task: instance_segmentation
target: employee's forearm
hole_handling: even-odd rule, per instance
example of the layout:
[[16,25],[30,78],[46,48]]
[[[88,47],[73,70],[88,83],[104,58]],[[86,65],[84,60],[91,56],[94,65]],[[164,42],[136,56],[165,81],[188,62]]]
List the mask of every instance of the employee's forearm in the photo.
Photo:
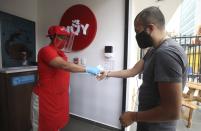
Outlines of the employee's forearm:
[[84,66],[79,65],[69,62],[66,63],[66,64],[62,66],[63,69],[68,71],[71,72],[85,72],[86,70]]

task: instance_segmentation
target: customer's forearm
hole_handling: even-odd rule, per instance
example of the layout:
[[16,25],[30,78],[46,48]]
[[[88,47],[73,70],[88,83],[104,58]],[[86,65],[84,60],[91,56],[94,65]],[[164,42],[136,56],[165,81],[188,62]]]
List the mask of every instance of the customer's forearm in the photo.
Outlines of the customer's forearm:
[[[169,109],[159,106],[157,107],[156,107],[152,109],[145,111],[137,112],[137,116],[137,121],[146,122],[155,122],[168,121],[175,120],[179,119],[180,115],[180,109],[174,109],[176,110],[169,108]],[[134,118],[136,115],[133,115]],[[134,119],[136,122],[135,118],[136,119],[135,117]]]
[[128,70],[122,70],[118,71],[110,71],[107,73],[107,77],[111,77],[122,78],[127,78],[132,76],[131,72]]

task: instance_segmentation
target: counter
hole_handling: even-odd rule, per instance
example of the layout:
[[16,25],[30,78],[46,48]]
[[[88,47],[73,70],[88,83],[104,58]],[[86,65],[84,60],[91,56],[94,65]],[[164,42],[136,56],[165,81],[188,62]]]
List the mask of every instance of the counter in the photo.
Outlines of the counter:
[[31,123],[30,114],[31,114],[30,110],[31,98],[32,90],[35,85],[37,81],[37,66],[22,66],[24,67],[19,67],[1,68],[0,71],[0,130],[3,131],[27,131],[31,129]]
[[32,71],[36,71],[37,70],[37,66],[22,66],[20,67],[12,67],[4,68],[0,68],[0,73],[14,73],[21,72]]

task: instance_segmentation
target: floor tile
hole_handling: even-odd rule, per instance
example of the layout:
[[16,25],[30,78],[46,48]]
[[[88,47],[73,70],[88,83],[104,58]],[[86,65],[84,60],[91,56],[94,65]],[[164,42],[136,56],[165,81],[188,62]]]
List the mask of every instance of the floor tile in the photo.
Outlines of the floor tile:
[[112,131],[104,128],[98,127],[94,127],[92,131]]
[[72,118],[71,117],[69,124],[60,131],[92,131],[92,130],[94,127],[94,125],[92,125],[83,121]]
[[[103,127],[99,127],[98,125],[95,125],[89,122],[85,121],[81,119],[73,118],[71,118],[69,124],[63,129],[60,131],[114,131]],[[175,131],[201,131],[201,110],[196,110],[193,114],[193,122],[191,128],[186,128],[186,121],[182,120],[182,119],[178,121],[177,126],[177,130]],[[136,131],[136,123],[135,123],[130,126],[130,131]]]

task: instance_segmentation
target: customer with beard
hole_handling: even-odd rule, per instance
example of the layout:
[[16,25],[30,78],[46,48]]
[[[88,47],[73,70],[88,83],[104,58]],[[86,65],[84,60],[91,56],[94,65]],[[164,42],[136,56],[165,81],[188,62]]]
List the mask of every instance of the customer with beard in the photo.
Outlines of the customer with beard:
[[99,80],[103,79],[106,77],[113,77],[124,78],[133,77],[142,72],[143,74],[142,83],[139,89],[139,99],[138,112],[134,112],[130,111],[126,112],[121,115],[120,120],[122,126],[126,127],[130,125],[134,122],[137,122],[137,131],[176,131],[176,121],[180,116],[182,88],[185,84],[186,80],[186,75],[187,57],[182,47],[176,43],[173,39],[167,37],[165,29],[165,21],[164,16],[158,7],[148,7],[140,12],[136,17],[134,23],[136,35],[136,39],[139,47],[142,49],[149,47],[149,49],[144,57],[135,64],[133,68],[117,71],[103,71],[101,76],[98,77]]

